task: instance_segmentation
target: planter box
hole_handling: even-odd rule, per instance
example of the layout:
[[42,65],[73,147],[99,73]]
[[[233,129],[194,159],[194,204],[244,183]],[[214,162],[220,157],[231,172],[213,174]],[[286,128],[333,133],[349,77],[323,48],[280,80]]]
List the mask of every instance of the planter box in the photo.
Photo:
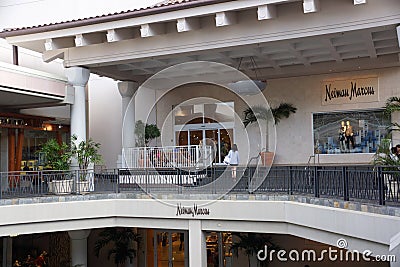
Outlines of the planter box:
[[77,184],[77,189],[76,187],[77,193],[84,194],[89,192],[90,190],[91,192],[90,187],[89,181],[78,181]]
[[68,179],[64,180],[52,180],[49,184],[49,191],[50,193],[59,194],[68,194],[72,193],[73,183],[73,179]]

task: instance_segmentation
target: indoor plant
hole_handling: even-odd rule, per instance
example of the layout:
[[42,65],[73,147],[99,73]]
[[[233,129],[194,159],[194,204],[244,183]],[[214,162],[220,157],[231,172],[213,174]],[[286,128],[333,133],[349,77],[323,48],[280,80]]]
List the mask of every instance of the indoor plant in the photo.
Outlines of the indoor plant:
[[[135,134],[137,138],[136,141],[136,146],[139,147],[147,147],[150,141],[160,136],[161,135],[160,131],[156,125],[154,124],[148,124],[144,123],[140,120],[138,120],[135,125]],[[151,165],[150,160],[147,156],[145,163],[145,149],[144,148],[144,152],[142,149],[139,153],[138,163],[139,167],[148,167]]]
[[266,246],[270,252],[272,250],[279,251],[280,247],[274,243],[271,236],[267,234],[251,233],[234,233],[234,241],[230,249],[235,256],[239,258],[239,251],[243,251],[248,258],[248,267],[264,266],[268,266],[269,261],[268,256],[265,261],[259,261],[257,258],[257,253]]
[[89,168],[90,164],[97,164],[102,162],[102,157],[99,151],[100,147],[100,143],[95,142],[94,140],[90,138],[86,141],[82,141],[77,144],[77,136],[73,135],[71,139],[71,152],[72,156],[77,160],[79,167],[79,171],[77,185],[77,192],[85,192],[89,191],[93,186],[89,186],[89,182],[92,177],[88,177],[91,172],[90,172]]
[[140,120],[138,120],[135,125],[135,134],[137,138],[136,142],[136,146],[142,147],[144,146],[148,146],[149,142],[154,139],[160,136],[161,134],[159,128],[154,124],[147,124],[143,122]]
[[107,255],[107,259],[110,259],[113,254],[114,263],[118,266],[125,264],[128,258],[131,264],[137,254],[137,250],[133,247],[134,243],[140,245],[141,237],[138,233],[134,232],[132,228],[125,227],[121,228],[114,227],[112,228],[107,228],[99,233],[99,239],[95,242],[95,246],[94,251],[96,256],[99,257],[100,251],[111,243],[112,247],[108,250]]
[[[288,118],[291,113],[295,113],[298,109],[289,103],[281,103],[278,107],[269,109],[268,107],[261,106],[257,106],[249,107],[243,111],[244,115],[243,123],[246,128],[250,124],[257,122],[259,120],[263,120],[267,121],[271,114],[272,114],[276,125],[284,118]],[[266,150],[260,152],[261,161],[264,166],[270,166],[274,157],[274,152]]]
[[44,166],[45,166],[53,170],[55,170],[48,173],[44,173],[44,176],[48,177],[48,191],[58,194],[66,193],[70,193],[72,190],[73,179],[71,179],[69,172],[65,172],[70,168],[72,153],[70,147],[65,143],[58,143],[56,139],[50,139],[45,142],[37,152],[39,154],[44,154]]

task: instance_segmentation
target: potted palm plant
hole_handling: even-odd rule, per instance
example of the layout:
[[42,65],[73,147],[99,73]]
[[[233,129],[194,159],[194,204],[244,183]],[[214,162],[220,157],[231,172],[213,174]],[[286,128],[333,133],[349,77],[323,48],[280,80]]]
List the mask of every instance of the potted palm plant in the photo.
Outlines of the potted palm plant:
[[234,241],[230,249],[235,256],[239,258],[239,250],[245,253],[248,259],[248,267],[256,267],[260,266],[264,267],[268,266],[269,262],[268,256],[264,261],[258,261],[257,256],[258,251],[266,246],[270,252],[272,250],[279,251],[280,247],[274,243],[271,236],[266,234],[252,233],[234,233]]
[[[269,109],[269,108],[262,106],[256,106],[250,107],[244,110],[244,116],[243,123],[245,127],[260,120],[264,120],[267,121],[270,117],[271,113],[274,119],[276,125],[284,118],[288,118],[291,114],[296,112],[298,109],[289,103],[281,103],[278,107]],[[261,161],[264,166],[271,166],[274,156],[274,152],[270,151],[266,150],[266,151],[260,151]]]
[[71,162],[72,153],[70,147],[65,143],[58,143],[56,139],[50,139],[45,142],[37,152],[40,155],[44,155],[44,166],[52,170],[44,173],[44,177],[48,180],[48,191],[57,194],[71,193],[72,189],[73,180],[70,174],[67,170],[69,170]]
[[82,141],[77,144],[77,136],[73,135],[71,139],[71,153],[74,158],[76,158],[79,165],[78,179],[77,184],[77,192],[80,193],[91,191],[93,190],[93,183],[94,182],[90,183],[94,178],[89,175],[93,173],[93,169],[89,169],[91,164],[98,164],[102,162],[102,157],[99,151],[100,147],[100,143],[95,142],[91,137],[86,141]]
[[107,228],[99,233],[99,239],[95,243],[94,251],[97,258],[99,257],[101,250],[106,247],[110,247],[107,253],[107,259],[109,260],[113,256],[114,263],[117,267],[122,266],[129,260],[130,264],[137,255],[137,251],[134,246],[136,242],[139,246],[141,241],[141,237],[138,233],[134,232],[132,228],[125,228]]

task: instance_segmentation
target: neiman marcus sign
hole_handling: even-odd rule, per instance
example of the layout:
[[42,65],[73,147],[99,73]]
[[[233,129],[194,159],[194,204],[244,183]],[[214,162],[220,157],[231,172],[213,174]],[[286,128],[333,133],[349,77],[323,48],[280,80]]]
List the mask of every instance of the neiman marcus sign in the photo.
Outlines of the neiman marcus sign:
[[374,102],[379,101],[379,90],[378,77],[369,77],[367,78],[360,78],[337,80],[327,80],[322,82],[322,105],[341,104],[347,104],[365,102]]

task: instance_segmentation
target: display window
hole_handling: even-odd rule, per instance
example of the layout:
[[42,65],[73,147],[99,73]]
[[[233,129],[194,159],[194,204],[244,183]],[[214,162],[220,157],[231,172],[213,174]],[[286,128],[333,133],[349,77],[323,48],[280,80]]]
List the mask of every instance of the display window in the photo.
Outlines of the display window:
[[390,118],[385,117],[383,110],[365,110],[361,111],[354,111],[323,113],[317,113],[313,114],[314,149],[316,154],[330,154],[353,153],[375,153],[382,139],[386,137],[388,133],[388,128],[390,125]]

